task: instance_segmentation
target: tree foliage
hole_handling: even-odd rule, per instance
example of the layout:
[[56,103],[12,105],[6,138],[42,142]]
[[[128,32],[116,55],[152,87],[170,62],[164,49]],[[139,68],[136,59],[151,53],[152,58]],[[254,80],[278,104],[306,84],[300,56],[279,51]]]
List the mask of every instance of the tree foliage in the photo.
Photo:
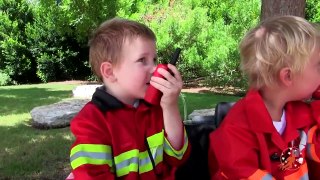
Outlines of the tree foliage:
[[320,23],[320,1],[316,0],[307,0],[306,3],[306,19],[310,20],[311,22]]
[[[43,82],[73,79],[86,79],[91,77],[90,68],[88,64],[88,51],[87,42],[92,31],[104,21],[116,16],[137,20],[148,25],[155,33],[157,37],[158,55],[160,62],[168,62],[176,46],[182,48],[182,53],[178,66],[185,81],[205,76],[209,85],[214,86],[221,85],[244,86],[244,80],[239,69],[239,58],[238,45],[245,32],[256,24],[259,20],[261,4],[261,0],[241,0],[235,1],[227,0],[0,0],[0,55],[0,85],[11,83]],[[320,3],[315,0],[306,0],[306,18],[313,22],[320,22]]]
[[[192,79],[196,77],[203,76],[209,80],[210,85],[240,85],[242,77],[238,67],[239,65],[239,57],[237,49],[239,41],[245,32],[251,27],[257,23],[259,16],[260,8],[260,0],[254,0],[249,1],[243,0],[235,1],[213,0],[191,0],[159,1],[154,4],[147,0],[135,4],[135,13],[127,14],[128,10],[124,8],[119,12],[120,16],[141,21],[150,26],[155,32],[157,36],[158,54],[160,61],[168,61],[175,47],[180,47],[183,49],[181,59],[178,66],[182,72],[185,80]],[[122,4],[131,4],[130,9],[134,1],[128,2],[123,0]]]
[[36,63],[32,58],[29,48],[28,39],[25,33],[26,25],[33,22],[33,18],[31,10],[25,0],[0,0],[0,18],[1,16],[0,31],[0,72],[2,74],[6,74],[6,76],[4,75],[1,77],[7,77],[7,80],[3,80],[1,81],[10,83],[14,82],[23,82],[27,83],[36,81],[37,79],[34,69]]
[[88,73],[85,67],[85,59],[83,59],[79,56],[81,52],[81,48],[75,39],[75,38],[70,35],[73,34],[73,30],[69,23],[68,19],[66,19],[66,12],[52,0],[53,1],[45,1],[45,4],[40,1],[37,5],[33,7],[34,23],[27,26],[26,33],[28,35],[28,39],[31,45],[30,50],[37,63],[37,69],[36,73],[43,82],[73,79],[79,77],[83,72],[83,75],[88,75]]

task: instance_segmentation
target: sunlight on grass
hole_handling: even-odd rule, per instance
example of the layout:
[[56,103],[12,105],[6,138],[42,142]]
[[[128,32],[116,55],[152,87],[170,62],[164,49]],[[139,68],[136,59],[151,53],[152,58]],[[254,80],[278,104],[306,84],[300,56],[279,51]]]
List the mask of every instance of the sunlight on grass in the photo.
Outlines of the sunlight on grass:
[[14,154],[14,148],[5,148],[5,154],[6,152],[9,156],[10,155]]
[[41,135],[36,138],[31,138],[29,142],[30,144],[34,144],[37,143],[42,142],[48,138],[48,137],[44,135]]
[[72,97],[72,89],[78,85],[52,84],[38,84],[36,85],[6,86],[0,87],[0,133],[2,137],[0,140],[0,178],[9,179],[64,179],[70,170],[69,159],[69,149],[72,142],[74,140],[68,128],[45,130],[36,129],[30,126],[31,117],[30,112],[34,107],[55,103]]
[[31,117],[30,113],[22,113],[20,114],[15,114],[0,116],[0,126],[12,126],[23,123],[23,122],[25,123],[30,121],[28,120],[32,118]]
[[18,96],[14,95],[6,95],[2,94],[1,96],[7,98],[16,98]]
[[74,140],[74,139],[73,135],[69,134],[66,134],[62,137],[66,140]]

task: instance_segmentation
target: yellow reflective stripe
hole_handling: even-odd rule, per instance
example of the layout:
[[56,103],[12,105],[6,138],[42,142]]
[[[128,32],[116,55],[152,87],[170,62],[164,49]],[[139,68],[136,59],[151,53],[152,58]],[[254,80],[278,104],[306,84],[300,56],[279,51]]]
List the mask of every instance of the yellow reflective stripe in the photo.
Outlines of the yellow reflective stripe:
[[[140,174],[153,170],[153,166],[151,160],[149,156],[148,151],[140,152],[136,149],[132,150],[128,151],[121,154],[115,157],[114,156],[115,161],[116,173],[118,177],[120,177],[128,174],[131,172],[138,172],[139,169],[139,174]],[[161,145],[150,149],[156,165],[163,161],[163,146]]]
[[115,163],[116,164],[118,164],[122,162],[135,157],[139,157],[139,150],[135,149],[128,151],[120,154],[114,157]]
[[75,169],[80,166],[85,164],[102,165],[106,164],[110,166],[111,168],[112,164],[112,160],[98,159],[94,159],[86,157],[80,157],[76,159],[71,162],[71,165],[73,169]]
[[248,176],[248,180],[259,180],[257,179],[262,180],[275,180],[275,178],[273,178],[271,174],[270,174],[265,171],[259,169],[253,173],[249,178]]
[[155,165],[156,165],[163,161],[163,151],[164,139],[165,139],[164,135],[164,131],[162,128],[162,131],[158,133],[148,137],[147,140],[152,156],[153,160],[154,158]]
[[[149,156],[148,151],[141,152],[140,153],[138,149],[133,149],[115,156],[114,159],[116,169],[116,173],[118,177],[120,177],[128,174],[131,172],[138,172],[138,169],[140,174],[153,170],[153,166],[151,160]],[[147,137],[147,140],[151,153],[156,165],[163,161],[163,151],[164,135],[164,131],[162,128],[162,131],[151,136]]]
[[[141,159],[139,163],[140,163],[139,172],[141,174],[145,172],[149,171],[153,169],[153,166],[147,151],[144,151],[146,152],[142,152],[147,154],[147,158],[146,159],[142,159],[141,157]],[[163,150],[162,146],[159,146],[151,150],[154,153],[152,153],[155,164],[156,165],[163,161]],[[142,165],[143,164],[145,165]]]
[[91,152],[104,152],[111,153],[112,151],[111,146],[98,144],[79,144],[75,146],[71,149],[70,156],[71,156],[80,151]]
[[162,128],[162,131],[158,133],[151,136],[147,137],[147,141],[149,145],[150,149],[151,148],[158,146],[163,145],[164,139],[164,131]]
[[317,129],[318,129],[318,126],[316,125],[312,127],[308,132],[308,141],[307,141],[308,143],[306,147],[306,151],[309,158],[317,162],[320,162],[320,158],[317,154],[317,153],[313,140],[314,137]]
[[315,144],[313,142],[313,138],[317,129],[318,129],[317,125],[313,126],[308,132],[308,143],[311,144]]
[[146,151],[139,153],[140,152],[136,149],[126,152],[121,154],[115,157],[116,165],[116,173],[118,177],[120,177],[128,174],[131,172],[138,172],[138,168],[140,174],[146,172],[147,172],[153,169],[153,167],[147,151]]
[[163,154],[163,150],[161,151],[162,153],[156,156],[156,158],[154,158],[155,164],[156,165],[163,161]]
[[154,158],[155,165],[156,165],[161,162],[163,161],[163,145],[159,146],[158,146],[150,149],[152,156],[153,160]]
[[148,152],[146,151],[142,152],[140,152],[139,155],[139,159],[142,159],[149,158]]
[[139,174],[141,174],[152,170],[153,168],[152,164],[147,151],[143,151],[145,152],[141,152],[139,155]]
[[130,163],[128,166],[124,167],[121,169],[116,169],[116,173],[118,177],[119,177],[129,174],[129,172],[138,172],[138,164],[134,163]]
[[140,174],[151,171],[152,169],[153,171],[153,167],[151,162],[149,163],[144,165],[140,167],[139,168],[139,174]]
[[138,172],[139,162],[139,150],[135,149],[128,151],[123,153],[119,155],[114,157],[115,164],[116,168],[116,173],[118,177],[128,174],[130,172]]
[[78,144],[71,149],[70,156],[71,165],[73,169],[75,169],[80,166],[86,164],[101,165],[106,164],[112,167],[112,152],[111,147],[107,145],[95,144]]
[[188,140],[185,128],[184,130],[184,144],[182,148],[180,149],[182,150],[176,150],[172,147],[170,143],[167,139],[168,138],[165,138],[164,149],[165,153],[180,160],[182,159],[185,152],[188,146]]

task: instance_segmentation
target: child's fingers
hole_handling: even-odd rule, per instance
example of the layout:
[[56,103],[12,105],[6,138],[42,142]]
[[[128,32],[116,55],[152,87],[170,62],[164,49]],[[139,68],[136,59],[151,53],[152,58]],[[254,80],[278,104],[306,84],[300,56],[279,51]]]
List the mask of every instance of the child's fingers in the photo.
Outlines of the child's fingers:
[[165,88],[170,89],[175,85],[169,81],[168,81],[165,79],[158,77],[152,77],[150,83],[153,83],[157,85],[157,87],[160,87],[161,86]]
[[[159,73],[160,74],[164,77],[166,81],[168,81],[173,84],[175,84],[182,87],[182,80],[181,76],[179,72],[176,68],[176,67],[172,65],[168,65],[169,70],[168,71],[162,68],[160,68],[157,70]],[[172,74],[170,72],[171,70]]]
[[177,70],[176,66],[169,64],[168,63],[168,68],[171,70],[174,75],[174,76],[178,81],[182,81],[181,75],[179,71]]

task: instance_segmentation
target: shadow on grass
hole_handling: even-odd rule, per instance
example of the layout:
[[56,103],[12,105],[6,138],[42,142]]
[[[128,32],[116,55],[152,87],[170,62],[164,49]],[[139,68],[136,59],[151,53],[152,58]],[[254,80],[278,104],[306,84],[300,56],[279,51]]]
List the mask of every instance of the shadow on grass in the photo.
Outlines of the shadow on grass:
[[72,97],[72,93],[71,91],[61,90],[57,91],[59,90],[54,91],[50,88],[46,88],[28,87],[29,88],[9,89],[0,89],[0,102],[6,102],[4,103],[0,103],[3,105],[0,109],[0,116],[3,115],[15,114],[26,113],[30,112],[34,107],[49,104],[54,103],[66,98]]
[[69,151],[73,138],[68,128],[59,129],[41,130],[35,129],[26,124],[20,124],[15,126],[0,126],[0,133],[2,137],[0,140],[1,147],[0,148],[0,179],[37,179],[42,180],[46,179],[50,180],[57,179],[65,179],[70,172],[69,155]]

